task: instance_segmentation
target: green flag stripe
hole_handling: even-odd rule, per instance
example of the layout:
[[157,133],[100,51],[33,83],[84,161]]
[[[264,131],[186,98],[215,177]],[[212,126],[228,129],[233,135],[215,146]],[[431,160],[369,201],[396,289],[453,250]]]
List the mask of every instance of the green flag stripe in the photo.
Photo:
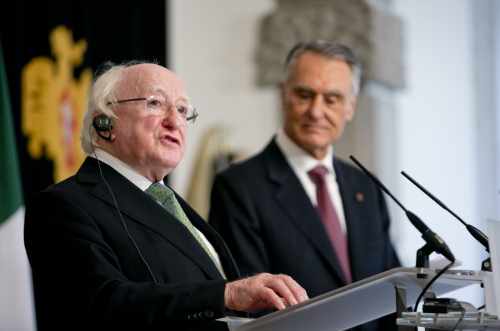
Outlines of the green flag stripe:
[[10,101],[4,62],[3,57],[3,49],[0,43],[0,223],[4,222],[7,218],[15,212],[23,203],[22,198],[21,185],[18,165],[15,136],[10,105]]

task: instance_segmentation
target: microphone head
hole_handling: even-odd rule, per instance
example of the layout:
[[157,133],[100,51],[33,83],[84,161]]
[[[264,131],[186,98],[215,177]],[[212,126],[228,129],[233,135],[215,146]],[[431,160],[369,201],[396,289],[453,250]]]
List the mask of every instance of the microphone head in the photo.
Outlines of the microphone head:
[[406,214],[411,223],[413,224],[422,235],[427,244],[430,245],[433,250],[447,258],[450,262],[454,262],[455,258],[453,254],[450,249],[441,237],[435,233],[416,215],[410,211],[406,211]]
[[478,241],[484,246],[487,252],[490,252],[489,245],[489,241],[487,236],[479,229],[470,224],[466,224],[466,227],[469,233]]
[[446,244],[442,239],[429,229],[421,219],[416,215],[410,211],[406,209],[400,201],[394,197],[390,191],[382,184],[379,179],[372,174],[355,158],[351,154],[350,158],[375,184],[378,187],[382,190],[388,195],[404,210],[406,215],[409,220],[422,235],[422,236],[426,242],[427,247],[432,249],[432,250],[441,254],[454,263],[455,258]]
[[479,242],[484,246],[487,252],[489,252],[489,243],[488,238],[482,231],[475,227],[465,222],[465,221],[449,208],[441,201],[420,184],[414,179],[409,175],[402,170],[401,174],[430,198],[453,216],[460,222],[464,225],[470,234]]

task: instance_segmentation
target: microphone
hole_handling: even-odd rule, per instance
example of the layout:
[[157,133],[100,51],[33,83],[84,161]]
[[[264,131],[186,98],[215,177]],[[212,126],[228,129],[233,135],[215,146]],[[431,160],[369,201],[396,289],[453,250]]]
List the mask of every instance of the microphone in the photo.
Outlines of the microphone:
[[442,202],[436,197],[432,194],[414,179],[409,175],[402,170],[401,174],[430,198],[434,201],[441,207],[447,211],[465,226],[468,232],[480,243],[484,246],[487,252],[489,252],[489,241],[487,236],[479,229],[467,223],[455,213],[451,210]]
[[417,253],[417,267],[428,267],[428,259],[420,255],[424,254],[429,254],[434,251],[442,255],[452,262],[455,262],[455,258],[450,249],[441,237],[432,231],[419,217],[409,210],[397,199],[393,195],[380,181],[380,180],[367,170],[355,157],[351,155],[350,158],[379,188],[389,196],[405,213],[409,220],[422,235],[422,237],[426,243],[426,245],[420,249],[423,251]]

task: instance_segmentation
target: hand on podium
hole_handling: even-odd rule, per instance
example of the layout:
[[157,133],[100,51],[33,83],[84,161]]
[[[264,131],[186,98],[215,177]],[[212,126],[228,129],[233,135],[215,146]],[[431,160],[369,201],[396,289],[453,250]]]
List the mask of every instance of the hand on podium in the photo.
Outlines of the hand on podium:
[[275,275],[267,273],[263,273],[250,277],[227,283],[225,290],[225,307],[232,310],[250,312],[265,309],[275,309],[282,310],[289,306],[302,302],[308,299],[306,291],[294,280],[290,276],[284,275]]

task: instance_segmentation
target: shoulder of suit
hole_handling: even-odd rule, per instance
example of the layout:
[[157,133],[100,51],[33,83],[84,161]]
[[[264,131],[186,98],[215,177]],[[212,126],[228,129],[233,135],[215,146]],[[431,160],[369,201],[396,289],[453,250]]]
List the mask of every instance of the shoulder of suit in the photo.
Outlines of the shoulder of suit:
[[257,153],[243,160],[234,163],[224,170],[217,174],[218,177],[222,177],[232,179],[239,179],[241,180],[250,179],[257,173],[259,173],[264,170],[264,164],[266,156],[269,152],[269,144],[264,149]]
[[339,158],[335,157],[335,165],[337,172],[337,176],[342,176],[344,181],[351,183],[356,185],[357,189],[363,190],[367,195],[369,191],[370,192],[378,192],[377,185],[363,172],[353,164]]
[[95,184],[100,182],[100,179],[97,174],[93,175],[91,181],[89,176],[85,177],[86,175],[82,173],[82,169],[88,161],[86,160],[80,169],[77,173],[60,182],[51,185],[36,194],[33,198],[41,195],[47,198],[51,197],[58,197],[63,200],[67,200],[76,201],[82,199],[87,199],[89,192],[89,188],[93,188]]
[[55,183],[47,187],[40,192],[41,193],[48,193],[52,192],[65,191],[71,188],[74,188],[76,183],[76,175],[72,175],[74,176],[69,177],[61,182]]
[[[338,157],[334,158],[335,167],[345,176],[353,177],[360,181],[364,181],[371,182],[371,180],[359,169],[356,166],[349,162]],[[341,174],[336,174],[339,175]]]
[[256,174],[261,172],[262,165],[257,155],[248,159],[231,164],[229,167],[222,171],[217,174],[216,177],[226,179],[232,181],[245,181],[255,177]]
[[72,176],[65,180],[56,184],[50,186],[45,189],[38,194],[38,197],[43,200],[50,201],[57,201],[66,203],[70,203],[74,205],[80,205],[83,201],[87,201],[90,197],[89,191],[76,179],[76,176]]
[[81,195],[82,189],[77,183],[74,175],[60,182],[51,185],[42,190],[35,193],[31,195],[27,196],[25,201],[27,209],[33,205],[39,205],[43,209],[51,208],[54,207],[53,203],[57,205],[64,202],[71,201],[75,201],[79,200]]
[[335,166],[338,167],[342,168],[342,170],[352,171],[355,172],[362,173],[362,172],[358,170],[354,165],[343,159],[338,157],[334,157]]

